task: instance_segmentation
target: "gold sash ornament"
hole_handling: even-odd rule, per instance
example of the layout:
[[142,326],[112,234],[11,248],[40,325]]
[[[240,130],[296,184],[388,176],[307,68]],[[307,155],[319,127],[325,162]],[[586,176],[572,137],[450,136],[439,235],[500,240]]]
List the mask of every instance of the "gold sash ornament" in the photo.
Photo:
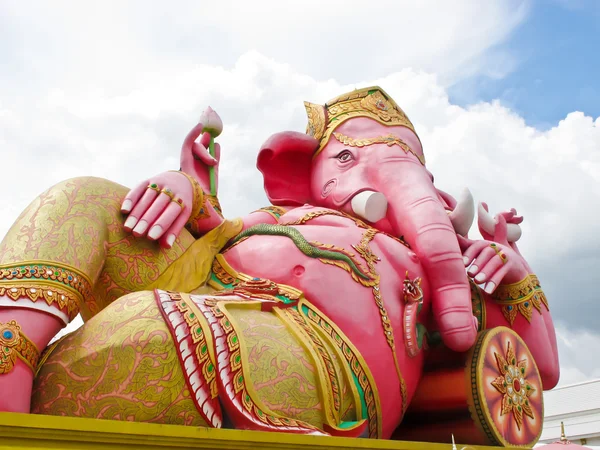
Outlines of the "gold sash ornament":
[[21,330],[21,328],[15,320],[12,320],[7,323],[0,323],[0,374],[5,374],[10,372],[13,368],[18,357],[20,359],[35,373],[38,362],[40,357],[40,353],[37,347]]

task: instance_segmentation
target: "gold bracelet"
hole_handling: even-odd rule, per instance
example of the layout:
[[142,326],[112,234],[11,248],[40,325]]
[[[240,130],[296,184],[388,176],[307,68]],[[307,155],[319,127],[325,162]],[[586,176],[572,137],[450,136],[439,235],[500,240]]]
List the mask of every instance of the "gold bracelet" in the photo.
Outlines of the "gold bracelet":
[[179,173],[186,177],[190,182],[192,186],[193,190],[193,196],[192,207],[188,224],[198,219],[204,218],[208,218],[209,216],[208,212],[205,206],[205,195],[203,190],[198,181],[193,177],[189,175],[182,171],[171,171]]
[[223,217],[222,212],[222,210],[219,201],[217,197],[212,195],[208,195],[207,198],[208,203],[210,203],[213,208],[217,213],[219,216]]
[[0,323],[0,374],[5,374],[10,372],[13,368],[17,357],[21,359],[35,374],[37,367],[40,357],[40,352],[36,345],[21,331],[21,328],[15,320],[12,320],[7,323]]
[[519,281],[519,282],[507,285],[499,285],[492,297],[496,303],[502,306],[502,313],[512,327],[518,313],[520,313],[530,323],[534,307],[541,315],[542,311],[542,303],[549,312],[549,306],[545,294],[541,289],[538,277],[532,274]]
[[532,296],[535,289],[529,274],[525,278],[515,283],[509,284],[500,284],[492,296],[496,301],[503,302],[521,301],[527,297]]

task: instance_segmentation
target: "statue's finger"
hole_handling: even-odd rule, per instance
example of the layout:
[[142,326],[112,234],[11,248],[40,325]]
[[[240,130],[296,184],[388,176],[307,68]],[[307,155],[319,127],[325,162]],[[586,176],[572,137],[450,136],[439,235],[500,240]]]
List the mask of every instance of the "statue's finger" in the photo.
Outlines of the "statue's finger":
[[176,237],[180,235],[186,223],[189,218],[189,213],[179,212],[168,228],[164,228],[167,230],[162,236],[160,243],[161,247],[166,248],[171,248],[176,239]]
[[206,146],[205,146],[200,143],[194,143],[192,151],[195,159],[198,159],[208,166],[213,166],[217,164],[217,160],[211,156]]
[[179,216],[185,216],[183,213],[184,209],[181,205],[174,201],[171,201],[167,206],[163,213],[160,215],[153,225],[148,235],[149,239],[156,240],[161,239]]
[[[171,201],[172,194],[169,195],[162,191],[156,198],[143,215],[136,226],[133,230],[133,234],[137,237],[142,236],[151,229],[152,226],[157,220]],[[151,240],[152,238],[148,232],[148,236]],[[170,189],[166,192],[170,193]]]
[[486,283],[484,287],[484,291],[489,294],[492,294],[500,283],[507,273],[509,269],[509,264],[505,264],[496,271],[490,278]]
[[492,280],[497,271],[505,265],[505,260],[503,260],[497,255],[491,257],[487,263],[480,267],[479,272],[474,278],[474,280],[477,284],[481,284],[486,282]]
[[124,200],[121,207],[121,213],[128,214],[141,198],[149,184],[149,180],[145,180],[139,184],[133,189],[129,191]]
[[469,247],[475,243],[476,242],[472,240],[464,237],[465,236],[459,235],[457,233],[457,237],[459,245],[459,246],[463,252],[469,248]]
[[484,241],[477,241],[474,243],[463,252],[463,260],[466,267],[470,265],[473,261],[479,254],[488,244]]
[[479,274],[481,270],[496,254],[493,248],[487,244],[479,253],[473,261],[467,272],[470,276],[474,277]]
[[144,214],[148,209],[157,197],[160,190],[159,186],[155,183],[152,183],[147,186],[141,198],[136,204],[125,223],[124,228],[129,231],[133,230],[135,226],[136,227],[139,220]]
[[494,232],[495,230],[494,237],[494,241],[501,243],[508,246],[507,237],[507,222],[503,215],[498,215],[496,218],[496,222]]
[[210,133],[206,132],[204,133],[203,133],[201,138],[200,140],[200,144],[206,148],[208,148],[210,141],[211,136]]

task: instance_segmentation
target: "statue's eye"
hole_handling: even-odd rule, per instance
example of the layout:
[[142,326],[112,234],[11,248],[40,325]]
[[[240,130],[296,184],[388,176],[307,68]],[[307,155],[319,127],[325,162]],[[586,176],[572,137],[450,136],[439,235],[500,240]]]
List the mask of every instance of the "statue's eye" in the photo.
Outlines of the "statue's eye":
[[352,160],[354,158],[353,157],[352,153],[348,150],[345,150],[341,152],[335,157],[340,161],[343,162],[348,162]]

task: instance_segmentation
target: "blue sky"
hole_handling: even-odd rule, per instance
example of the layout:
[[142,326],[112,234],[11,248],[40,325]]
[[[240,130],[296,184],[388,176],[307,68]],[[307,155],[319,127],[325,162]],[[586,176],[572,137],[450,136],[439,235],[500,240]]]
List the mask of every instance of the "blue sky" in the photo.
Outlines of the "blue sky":
[[564,117],[566,112],[581,111],[594,118],[600,116],[600,58],[598,51],[600,44],[600,0],[539,0],[532,3],[528,16],[514,31],[508,39],[497,47],[497,51],[508,53],[516,59],[514,71],[499,80],[479,75],[462,81],[448,89],[452,103],[465,105],[476,102],[497,99],[524,117],[528,124],[543,129],[548,129]]

